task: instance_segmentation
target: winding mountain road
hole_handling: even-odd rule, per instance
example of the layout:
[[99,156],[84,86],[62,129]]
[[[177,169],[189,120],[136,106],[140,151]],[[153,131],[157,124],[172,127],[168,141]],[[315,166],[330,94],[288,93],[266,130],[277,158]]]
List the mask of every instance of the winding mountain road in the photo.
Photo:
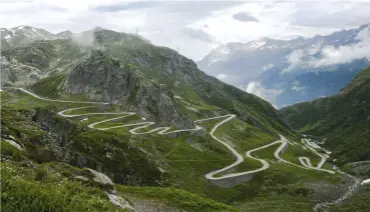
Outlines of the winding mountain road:
[[[180,132],[196,131],[203,128],[196,124],[209,120],[220,119],[221,121],[214,125],[209,133],[212,138],[227,148],[237,160],[235,162],[223,168],[205,174],[206,178],[217,185],[224,187],[231,187],[235,185],[248,180],[252,178],[253,174],[260,172],[269,168],[270,164],[266,160],[252,156],[252,153],[262,149],[264,149],[274,145],[279,145],[275,151],[274,156],[277,160],[294,166],[299,168],[308,169],[325,172],[332,174],[336,173],[331,170],[323,169],[322,167],[326,161],[327,157],[320,154],[314,149],[310,147],[308,138],[301,142],[311,151],[318,155],[321,159],[317,166],[313,166],[309,158],[307,157],[299,157],[300,165],[295,164],[280,157],[280,154],[284,152],[290,143],[284,136],[280,135],[280,140],[278,140],[260,147],[250,150],[245,153],[245,156],[239,153],[231,146],[217,137],[215,133],[220,126],[228,122],[236,117],[236,115],[231,114],[198,120],[194,121],[195,128],[189,129],[171,130],[171,127],[159,127],[143,132],[137,132],[137,131],[156,124],[154,122],[146,121],[138,123],[126,124],[103,128],[96,126],[103,123],[125,118],[137,114],[134,112],[115,112],[93,113],[71,114],[66,114],[66,113],[77,110],[95,106],[90,106],[86,107],[80,107],[68,109],[58,112],[58,115],[69,118],[93,115],[123,115],[117,117],[95,122],[88,125],[89,128],[100,130],[108,130],[118,128],[138,126],[128,131],[131,133],[137,135],[155,133],[163,135]],[[223,172],[232,172],[236,166],[240,164],[244,161],[244,157],[259,161],[263,165],[260,168],[253,170],[242,172],[224,174],[221,176],[214,176]],[[71,103],[82,104],[91,104],[106,105],[110,103],[102,102],[76,101],[57,100],[44,98],[22,88],[13,88],[19,90],[34,97],[45,101]]]

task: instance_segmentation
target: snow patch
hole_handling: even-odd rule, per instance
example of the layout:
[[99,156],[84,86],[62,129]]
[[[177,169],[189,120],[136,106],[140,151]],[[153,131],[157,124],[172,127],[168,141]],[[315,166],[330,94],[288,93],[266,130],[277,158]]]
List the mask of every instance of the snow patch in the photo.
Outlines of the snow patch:
[[21,30],[24,29],[24,26],[19,26],[17,29]]
[[213,51],[212,51],[211,55],[208,59],[209,61],[207,65],[209,66],[213,63],[224,60],[227,56],[227,55],[231,53],[231,52],[230,48],[226,45],[221,45],[218,47]]
[[268,49],[273,49],[278,47],[275,45],[271,45],[266,47]]
[[32,31],[37,32],[37,30],[33,28],[32,27]]
[[6,41],[7,40],[11,38],[11,37],[12,36],[8,35],[6,36],[5,37]]
[[249,46],[249,48],[259,48],[266,44],[266,42],[264,41],[254,41],[256,42],[252,42]]

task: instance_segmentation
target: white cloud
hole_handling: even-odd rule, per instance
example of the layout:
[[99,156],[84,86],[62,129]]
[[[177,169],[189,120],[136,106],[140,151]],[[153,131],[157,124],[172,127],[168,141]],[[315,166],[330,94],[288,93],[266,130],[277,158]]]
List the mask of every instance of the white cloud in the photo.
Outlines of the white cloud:
[[302,86],[300,86],[300,82],[298,81],[294,81],[292,84],[291,90],[298,91],[296,92],[304,91],[306,88]]
[[254,17],[250,15],[246,12],[240,12],[233,14],[232,17],[237,20],[244,22],[259,22],[259,20]]
[[321,47],[323,42],[322,42],[315,44],[311,45],[307,51],[307,52],[309,55],[313,55],[317,53],[321,50]]
[[[0,1],[0,12],[4,18],[0,20],[0,26],[9,28],[21,25],[28,25],[45,29],[54,33],[65,30],[77,32],[91,29],[97,26],[114,30],[132,33],[138,30],[140,34],[150,40],[157,45],[163,45],[175,49],[179,48],[179,52],[195,60],[199,60],[213,48],[221,43],[232,42],[246,42],[264,37],[268,37],[280,39],[288,39],[300,36],[313,36],[317,34],[328,34],[339,29],[357,26],[370,21],[370,2],[359,3],[355,2],[339,3],[313,2],[305,3],[299,2],[251,1],[247,2],[193,1],[154,1],[100,0],[21,0],[14,1]],[[244,22],[234,19],[233,15],[240,13],[247,14],[260,22]]]
[[263,71],[266,71],[274,67],[274,65],[272,64],[266,64],[268,65],[264,65],[262,68]]
[[[192,24],[191,27],[200,28],[209,34],[213,35],[216,42],[222,43],[227,42],[246,42],[264,37],[269,37],[279,39],[290,39],[299,36],[313,36],[317,34],[328,34],[339,29],[330,27],[324,28],[320,28],[309,26],[302,26],[292,25],[292,15],[299,9],[300,5],[299,3],[289,2],[278,2],[271,4],[271,2],[248,2],[244,4],[212,12],[210,15]],[[234,14],[244,12],[249,14],[259,20],[259,22],[243,22],[235,20],[232,16]],[[207,28],[203,26],[207,24]]]
[[330,46],[326,46],[322,49],[322,53],[323,57],[318,60],[310,61],[310,64],[316,67],[326,66],[336,64],[341,64],[351,62],[357,59],[365,58],[370,59],[370,29],[366,28],[358,34],[356,38],[359,42],[358,43],[346,46],[341,46],[337,48]]
[[222,73],[220,74],[219,74],[215,77],[218,79],[222,81],[223,81],[229,76],[227,75]]
[[[288,72],[292,71],[298,68],[309,67],[323,67],[338,64],[342,64],[351,62],[355,60],[360,59],[366,58],[370,60],[370,28],[366,28],[359,32],[355,39],[359,42],[349,45],[341,46],[337,47],[329,45],[322,47],[321,48],[321,44],[312,46],[308,49],[298,49],[291,52],[286,58],[286,59],[289,64],[289,66],[282,71],[282,74]],[[311,55],[320,52],[322,56],[319,58],[315,58]]]
[[311,1],[301,2],[299,8],[296,12],[292,14],[291,19],[293,25],[305,26],[326,27],[356,27],[360,25],[364,24],[364,20],[369,20],[369,14],[370,6],[369,1],[364,0],[360,1],[327,1],[313,2]]
[[269,102],[275,106],[276,98],[279,95],[283,93],[283,90],[273,89],[267,89],[262,86],[260,82],[251,82],[245,87],[240,86],[240,88],[246,91],[246,92],[254,94]]
[[303,61],[303,56],[305,55],[303,50],[299,49],[291,52],[286,58],[286,59],[289,64],[290,65],[286,68],[282,70],[282,74],[283,73],[289,72],[302,65]]

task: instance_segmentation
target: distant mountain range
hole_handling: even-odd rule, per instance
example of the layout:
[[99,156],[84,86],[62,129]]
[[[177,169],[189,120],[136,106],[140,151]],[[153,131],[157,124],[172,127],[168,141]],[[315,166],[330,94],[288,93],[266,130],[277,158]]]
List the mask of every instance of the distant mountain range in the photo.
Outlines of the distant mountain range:
[[334,94],[336,93],[356,76],[358,72],[369,65],[370,49],[370,34],[369,25],[363,25],[356,29],[344,30],[325,36],[318,35],[312,38],[305,39],[301,37],[291,40],[278,40],[266,38],[259,40],[246,43],[229,43],[221,45],[213,50],[198,63],[199,68],[209,74],[229,83],[265,98],[278,107],[292,104]]
[[17,45],[23,44],[33,40],[45,40],[63,38],[67,38],[72,36],[72,32],[68,31],[65,31],[57,34],[53,34],[43,29],[31,27],[29,26],[17,26],[19,27],[9,28],[10,29],[2,28],[0,29],[1,35],[1,39],[2,39],[4,43],[10,44]]
[[[7,47],[10,45],[17,46],[21,46],[34,41],[41,40],[71,39],[71,38],[81,44],[89,42],[92,44],[94,37],[94,31],[98,31],[103,29],[99,27],[79,33],[73,33],[69,30],[64,31],[54,34],[40,28],[36,28],[29,26],[17,26],[19,27],[8,28],[10,29],[4,28],[0,28],[0,39],[1,37],[3,47]],[[149,41],[136,34],[135,33],[135,37],[139,37],[149,43]],[[126,33],[124,34],[131,35],[130,33]]]

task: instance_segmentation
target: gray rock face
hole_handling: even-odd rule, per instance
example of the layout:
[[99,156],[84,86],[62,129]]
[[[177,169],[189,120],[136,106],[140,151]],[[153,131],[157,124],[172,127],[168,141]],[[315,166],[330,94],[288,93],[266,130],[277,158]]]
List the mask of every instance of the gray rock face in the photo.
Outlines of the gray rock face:
[[189,118],[182,117],[176,110],[173,94],[167,89],[165,85],[158,85],[149,79],[144,77],[141,73],[128,65],[120,63],[119,61],[107,56],[102,51],[94,50],[87,59],[75,68],[69,75],[63,87],[63,91],[72,94],[84,94],[89,98],[95,100],[108,102],[125,105],[127,111],[136,111],[142,116],[150,120],[154,120],[161,125],[171,124],[177,127],[188,127],[193,124]]
[[76,127],[71,121],[67,120],[63,120],[55,119],[55,114],[51,111],[47,109],[37,109],[35,115],[33,116],[33,120],[40,124],[42,126],[48,131],[53,133],[55,137],[54,139],[57,145],[63,147],[67,145],[70,136],[76,128]]
[[15,59],[13,59],[9,60],[4,57],[1,57],[0,61],[1,71],[1,86],[14,86],[12,85],[19,86],[30,85],[34,83],[45,76],[39,69],[21,63]]
[[0,29],[1,35],[1,39],[5,40],[9,43],[16,45],[18,45],[28,43],[37,40],[42,40],[57,39],[58,37],[51,33],[43,29],[30,27],[31,26],[17,26],[19,27],[9,28],[11,29],[2,28]]

